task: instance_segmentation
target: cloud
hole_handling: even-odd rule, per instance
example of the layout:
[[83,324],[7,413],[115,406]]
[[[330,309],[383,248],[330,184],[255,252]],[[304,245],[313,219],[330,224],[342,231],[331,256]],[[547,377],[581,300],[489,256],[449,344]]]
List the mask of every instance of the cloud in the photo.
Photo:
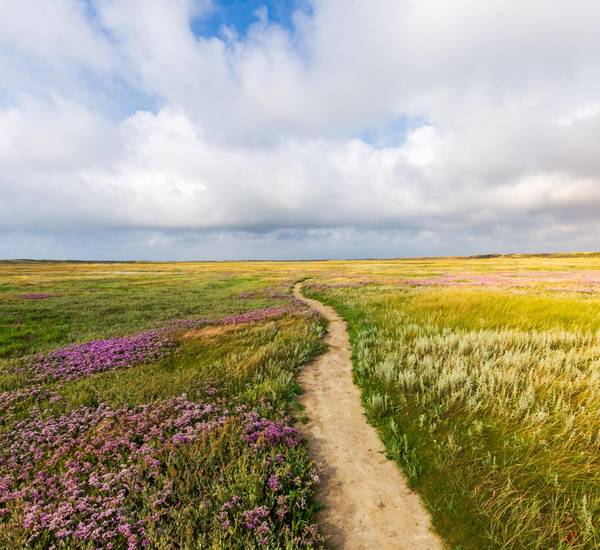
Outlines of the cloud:
[[600,69],[596,57],[600,42],[595,23],[600,16],[600,5],[592,0],[521,3],[429,0],[356,2],[319,0],[299,4],[290,28],[270,21],[264,9],[244,33],[228,27],[215,37],[194,34],[194,21],[208,17],[215,6],[210,1],[176,0],[57,0],[52,3],[7,3],[0,25],[0,255],[70,255],[83,249],[107,253],[99,234],[114,244],[115,257],[242,257],[250,250],[261,257],[349,255],[356,256],[475,252],[502,249],[597,248],[597,212],[600,205],[600,108]]

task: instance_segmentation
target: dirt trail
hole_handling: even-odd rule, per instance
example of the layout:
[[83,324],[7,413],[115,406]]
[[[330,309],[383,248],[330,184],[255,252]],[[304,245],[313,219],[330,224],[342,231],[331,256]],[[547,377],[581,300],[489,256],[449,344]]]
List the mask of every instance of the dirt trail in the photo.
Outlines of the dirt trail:
[[304,368],[299,381],[306,392],[301,397],[310,421],[301,428],[308,438],[310,452],[322,469],[322,481],[318,499],[327,506],[319,515],[319,521],[328,545],[333,548],[382,550],[389,549],[440,549],[444,546],[431,530],[429,516],[416,494],[411,491],[397,465],[385,458],[383,446],[374,428],[368,425],[364,416],[358,388],[353,384],[350,347],[345,323],[334,309],[317,301],[306,298],[301,293],[301,282],[294,287],[294,295],[328,319],[328,334],[326,338],[329,350]]

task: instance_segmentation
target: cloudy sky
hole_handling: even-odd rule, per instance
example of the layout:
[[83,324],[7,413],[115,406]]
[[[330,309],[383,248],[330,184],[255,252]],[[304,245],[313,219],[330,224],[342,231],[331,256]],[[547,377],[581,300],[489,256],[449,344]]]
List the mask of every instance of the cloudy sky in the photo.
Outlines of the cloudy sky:
[[600,249],[600,2],[596,0],[244,0],[0,0],[0,258],[193,259],[367,257]]

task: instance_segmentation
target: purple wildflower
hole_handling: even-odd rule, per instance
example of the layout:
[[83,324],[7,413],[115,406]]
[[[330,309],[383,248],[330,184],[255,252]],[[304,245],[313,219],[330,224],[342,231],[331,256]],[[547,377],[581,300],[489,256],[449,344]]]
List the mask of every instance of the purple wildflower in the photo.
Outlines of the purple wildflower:
[[293,427],[281,422],[259,418],[255,413],[250,413],[246,416],[245,427],[244,440],[249,443],[258,448],[262,448],[265,446],[274,446],[282,444],[288,447],[296,447],[300,442],[300,433]]
[[[62,416],[45,418],[34,415],[29,419],[17,422],[9,429],[0,433],[0,517],[22,510],[22,525],[28,531],[30,544],[49,535],[59,539],[77,540],[83,543],[104,547],[123,540],[129,548],[139,548],[145,545],[145,529],[152,518],[139,515],[128,501],[141,492],[146,483],[160,472],[162,455],[168,447],[168,443],[175,434],[183,436],[186,443],[197,441],[223,425],[223,414],[213,404],[193,403],[183,396],[134,409],[126,408],[114,410],[102,405],[96,409],[84,407]],[[163,508],[172,491],[163,479],[150,496],[155,513]]]
[[257,322],[282,316],[292,311],[289,306],[280,306],[278,307],[269,307],[252,310],[247,312],[227,317],[211,322],[211,324],[238,324],[252,322]]
[[[0,434],[0,518],[4,521],[20,521],[28,536],[28,545],[34,546],[43,541],[79,546],[143,548],[148,543],[147,530],[167,514],[174,497],[172,483],[163,475],[171,454],[182,446],[193,444],[222,429],[233,420],[239,423],[242,439],[255,450],[278,445],[293,447],[299,443],[299,435],[285,422],[265,419],[242,408],[234,414],[211,403],[196,403],[180,397],[134,408],[112,409],[103,404],[96,408],[82,407],[57,417],[47,417],[35,412],[25,420],[17,421]],[[222,529],[226,531],[241,519],[246,528],[255,532],[259,543],[268,544],[271,534],[271,520],[282,521],[288,509],[287,501],[282,502],[271,518],[269,509],[263,505],[244,511],[240,497],[234,494],[221,508],[217,516]],[[273,473],[266,481],[272,491],[281,490],[280,476]],[[312,481],[300,481],[302,491],[311,489]],[[284,454],[278,453],[273,458],[273,463],[284,463]],[[150,506],[142,506],[139,499],[142,494]]]
[[51,403],[56,403],[61,398],[54,392],[36,385],[25,388],[0,393],[0,425],[7,423],[11,420],[14,415],[14,406],[30,401],[34,402],[49,399]]
[[266,518],[268,518],[270,513],[268,508],[263,505],[254,508],[250,510],[243,512],[243,515],[246,527],[249,529],[255,529],[261,525]]
[[281,489],[281,483],[278,476],[276,474],[272,474],[269,478],[267,482],[267,485],[271,491],[275,492]]
[[165,330],[153,330],[131,336],[119,337],[93,341],[80,344],[73,344],[42,355],[38,355],[25,359],[24,366],[16,370],[24,371],[31,376],[34,381],[41,381],[49,378],[56,380],[71,380],[92,374],[158,360],[175,346],[172,338]]

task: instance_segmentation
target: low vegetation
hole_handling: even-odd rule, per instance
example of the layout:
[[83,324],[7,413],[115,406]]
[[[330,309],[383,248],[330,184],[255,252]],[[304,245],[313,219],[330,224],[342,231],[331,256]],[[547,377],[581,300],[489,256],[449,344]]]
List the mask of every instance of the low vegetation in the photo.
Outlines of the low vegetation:
[[360,385],[368,418],[378,428],[390,457],[401,466],[430,509],[435,526],[451,548],[539,548],[588,549],[600,547],[600,259],[598,255],[547,255],[356,262],[216,263],[192,264],[0,262],[0,547],[13,548],[256,548],[318,548],[323,544],[315,522],[317,473],[295,424],[299,417],[297,373],[312,356],[322,351],[323,322],[290,296],[292,282],[306,278],[307,293],[334,306],[349,322],[356,382]]
[[[317,548],[322,541],[314,521],[315,504],[312,497],[319,477],[290,415],[297,414],[295,373],[311,356],[321,350],[322,322],[290,299],[284,282],[276,289],[266,287],[264,281],[231,277],[219,282],[199,276],[178,296],[176,287],[167,296],[152,286],[146,294],[144,277],[129,279],[128,290],[102,291],[106,300],[92,300],[80,279],[55,282],[49,297],[23,298],[20,290],[3,296],[2,311],[18,320],[4,336],[6,357],[0,375],[0,548],[100,547],[117,549],[193,547],[210,548]],[[127,334],[47,349],[49,342],[65,341],[51,326],[58,319],[72,334],[83,320],[86,334],[101,336],[114,333],[115,326],[127,327]],[[123,293],[137,297],[130,304],[106,317],[107,302],[119,303]],[[156,308],[157,293],[174,319]],[[94,281],[94,286],[112,287],[111,280]],[[177,304],[184,304],[183,311],[194,315],[183,319]],[[88,308],[78,311],[72,304],[84,301]],[[29,354],[17,355],[24,345]],[[189,304],[195,294],[196,309]]]

